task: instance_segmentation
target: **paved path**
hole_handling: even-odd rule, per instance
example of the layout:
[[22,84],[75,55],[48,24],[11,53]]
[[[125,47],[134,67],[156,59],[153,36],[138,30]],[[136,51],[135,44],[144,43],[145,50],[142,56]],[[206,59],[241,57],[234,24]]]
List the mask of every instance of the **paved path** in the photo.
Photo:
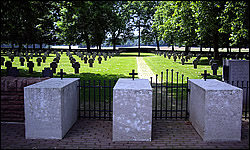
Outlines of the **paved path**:
[[[152,82],[155,83],[156,81],[156,76],[146,63],[143,59],[143,57],[136,57],[137,61],[137,64],[138,68],[137,66],[138,75],[139,79],[149,79],[147,80],[151,81],[150,77],[152,77]],[[159,84],[160,79],[159,81],[159,77],[157,81]]]
[[163,119],[153,120],[152,135],[152,142],[112,142],[112,121],[88,119],[81,118],[77,121],[65,136],[62,140],[27,139],[25,139],[25,128],[24,124],[5,124],[1,123],[1,149],[67,149],[71,148],[76,149],[80,148],[89,149],[95,148],[100,149],[107,149],[111,148],[120,149],[134,149],[138,148],[153,149],[159,148],[164,149],[180,149],[184,148],[189,149],[196,149],[200,148],[205,149],[225,149],[229,148],[234,149],[249,149],[249,122],[242,121],[242,138],[240,142],[204,142],[192,126],[184,121],[180,121],[168,120]]

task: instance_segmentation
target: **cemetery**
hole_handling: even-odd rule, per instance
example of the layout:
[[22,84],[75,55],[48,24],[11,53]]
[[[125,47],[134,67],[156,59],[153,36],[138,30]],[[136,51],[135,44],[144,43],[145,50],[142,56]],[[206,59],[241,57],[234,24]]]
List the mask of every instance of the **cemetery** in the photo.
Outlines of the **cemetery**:
[[[242,1],[238,2],[222,1],[205,2],[145,1],[116,1],[112,2],[102,1],[55,1],[41,2],[37,1],[19,2],[10,2],[4,1],[0,12],[5,12],[2,19],[6,18],[4,25],[9,24],[20,30],[15,35],[9,25],[0,30],[2,34],[1,49],[1,149],[57,149],[80,148],[151,149],[183,149],[219,149],[223,148],[240,149],[249,149],[249,39],[245,35],[248,31],[245,19],[238,11],[243,8],[246,12],[248,3]],[[219,12],[220,16],[213,22],[211,15],[204,10],[205,6]],[[228,22],[241,25],[241,28],[232,28]],[[205,22],[216,23],[218,28],[213,28]],[[208,20],[193,18],[204,14]],[[228,20],[228,11],[232,11],[233,20]],[[18,23],[13,24],[12,16],[19,18]],[[21,18],[28,18],[26,22],[32,26],[23,24]],[[154,17],[150,25],[146,20]],[[18,14],[17,9],[25,9]],[[78,13],[88,13],[88,17]],[[12,7],[16,8],[12,11],[8,11]],[[44,7],[44,11],[40,11],[40,7]],[[238,8],[233,10],[230,6]],[[28,16],[33,13],[33,18]]]

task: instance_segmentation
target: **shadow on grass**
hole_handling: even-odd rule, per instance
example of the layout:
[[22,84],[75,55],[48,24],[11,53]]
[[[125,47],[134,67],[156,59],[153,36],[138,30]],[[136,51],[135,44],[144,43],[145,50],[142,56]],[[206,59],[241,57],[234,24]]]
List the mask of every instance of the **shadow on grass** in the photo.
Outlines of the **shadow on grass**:
[[[109,80],[118,80],[120,78],[131,78],[130,76],[126,76],[122,74],[103,74],[87,73],[71,74],[73,73],[69,74],[65,73],[67,74],[62,77],[65,78],[80,78],[81,82],[83,80],[94,80],[99,81],[99,80],[103,82],[104,80],[108,81]],[[18,69],[19,71],[19,77],[42,77],[42,72],[39,72],[33,71],[33,73],[29,73],[29,71],[24,69]],[[7,76],[7,69],[1,69],[1,77],[6,76]],[[59,77],[61,76],[56,73],[54,73],[53,76],[53,78],[61,78]]]

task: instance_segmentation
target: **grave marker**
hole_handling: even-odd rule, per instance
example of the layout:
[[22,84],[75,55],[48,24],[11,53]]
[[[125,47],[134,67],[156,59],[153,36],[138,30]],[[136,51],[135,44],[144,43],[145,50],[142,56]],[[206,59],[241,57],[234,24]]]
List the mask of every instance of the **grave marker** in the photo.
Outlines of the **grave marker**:
[[39,57],[35,60],[37,61],[37,66],[41,66],[42,59]]
[[50,62],[50,66],[52,69],[53,73],[56,73],[57,64],[54,60],[51,64]]
[[44,54],[42,57],[43,63],[47,62],[46,61],[46,56]]
[[25,59],[23,58],[25,57],[20,57],[19,62],[20,60],[21,66],[24,66]]
[[207,70],[204,70],[204,74],[200,74],[204,77],[205,82],[206,81],[207,77],[208,76],[211,74],[207,74]]
[[89,57],[84,57],[84,63],[87,64],[88,58]]
[[31,61],[30,61],[27,63],[27,67],[29,67],[29,73],[33,73],[33,71],[34,63]]
[[61,81],[63,79],[63,75],[66,75],[65,71],[64,73],[62,68],[61,70],[60,68],[60,72],[57,73],[60,75]]
[[4,65],[5,58],[3,57],[1,57],[1,65]]
[[185,62],[185,58],[183,56],[181,60],[182,64],[183,66]]
[[12,62],[10,61],[6,61],[5,64],[6,69],[7,67],[7,73],[9,71],[12,66]]
[[195,69],[197,69],[198,60],[196,58],[193,62],[194,68]]
[[217,75],[218,65],[217,63],[213,63],[211,66],[211,68],[213,71],[213,75]]
[[94,60],[91,58],[88,60],[89,66],[89,67],[93,67]]
[[44,70],[42,70],[42,77],[51,77],[52,79],[53,75],[53,71],[51,70],[50,69],[50,68],[44,68]]
[[76,62],[72,64],[72,66],[75,70],[75,74],[78,73],[79,73],[80,63],[78,62]]
[[133,69],[131,74],[130,72],[129,75],[132,75],[132,79],[134,80],[134,76],[139,74],[134,72],[136,71]]
[[101,64],[102,59],[100,55],[98,58],[99,64]]

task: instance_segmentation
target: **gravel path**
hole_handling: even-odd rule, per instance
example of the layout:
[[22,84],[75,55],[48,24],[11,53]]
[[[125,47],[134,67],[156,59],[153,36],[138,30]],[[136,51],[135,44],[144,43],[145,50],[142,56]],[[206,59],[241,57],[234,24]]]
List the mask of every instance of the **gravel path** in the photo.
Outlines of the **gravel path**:
[[[147,80],[151,81],[150,77],[154,77],[152,79],[154,84],[156,81],[156,76],[146,63],[143,59],[143,57],[136,57],[137,61],[138,71],[138,77],[141,79],[149,79]],[[159,77],[157,81],[158,83],[160,82]]]

